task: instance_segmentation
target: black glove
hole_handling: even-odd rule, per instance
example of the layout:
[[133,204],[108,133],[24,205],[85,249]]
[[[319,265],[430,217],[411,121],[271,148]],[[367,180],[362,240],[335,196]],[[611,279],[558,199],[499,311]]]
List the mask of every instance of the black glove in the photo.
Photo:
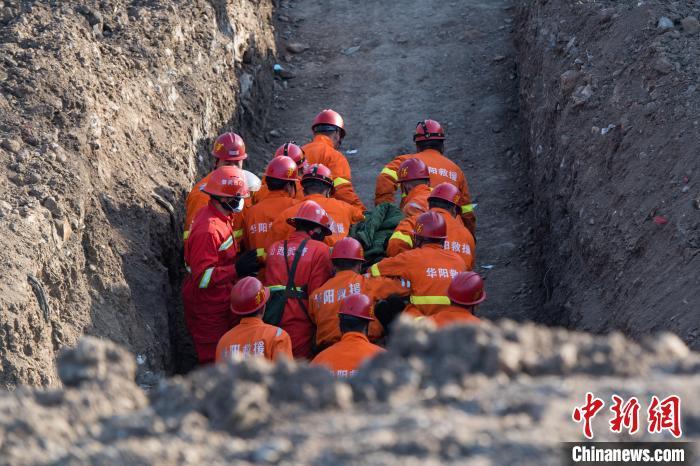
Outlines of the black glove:
[[260,264],[258,263],[257,254],[256,250],[251,250],[244,253],[240,254],[235,263],[235,267],[238,277],[241,278],[247,276],[256,276],[260,268]]
[[375,316],[383,326],[386,334],[388,335],[390,331],[390,325],[399,315],[405,308],[408,299],[395,294],[387,297],[386,299],[380,300],[375,304]]

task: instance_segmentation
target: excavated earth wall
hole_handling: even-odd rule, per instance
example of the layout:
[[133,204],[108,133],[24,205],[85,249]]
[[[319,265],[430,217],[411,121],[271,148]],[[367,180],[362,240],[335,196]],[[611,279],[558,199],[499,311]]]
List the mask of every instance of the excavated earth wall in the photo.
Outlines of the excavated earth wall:
[[56,382],[54,363],[57,348],[74,345],[82,333],[102,336],[123,344],[139,355],[141,373],[181,370],[188,364],[187,338],[180,317],[181,229],[184,196],[194,182],[210,168],[209,145],[221,129],[241,131],[248,140],[253,160],[256,155],[254,130],[262,126],[270,94],[274,48],[271,0],[32,1],[0,1],[0,228],[4,235],[0,252],[0,386],[13,387],[17,384],[49,385]]
[[517,45],[519,49],[521,106],[524,123],[524,144],[527,148],[545,274],[543,280],[549,302],[544,322],[599,332],[618,328],[634,338],[663,329],[674,331],[694,349],[700,348],[700,131],[700,62],[697,51],[700,46],[700,3],[691,1],[577,2],[556,0],[524,2],[521,7]]

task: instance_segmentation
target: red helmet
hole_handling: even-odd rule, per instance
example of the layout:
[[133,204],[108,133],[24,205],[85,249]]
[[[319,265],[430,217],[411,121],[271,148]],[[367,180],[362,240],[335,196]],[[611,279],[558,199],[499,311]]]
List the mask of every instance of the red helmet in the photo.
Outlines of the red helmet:
[[297,165],[298,166],[303,166],[305,159],[305,154],[302,148],[293,142],[287,142],[278,148],[275,153],[275,156],[286,156],[292,158]]
[[299,220],[305,221],[320,226],[323,230],[326,236],[333,234],[330,227],[331,223],[330,218],[324,209],[320,205],[313,201],[305,201],[300,204],[296,214],[294,217],[287,219],[287,223],[296,227],[296,221]]
[[433,189],[427,199],[438,199],[446,201],[456,205],[459,205],[462,195],[458,188],[452,184],[447,182],[443,182],[438,185]]
[[290,181],[295,181],[298,177],[297,166],[292,158],[284,156],[277,156],[271,160],[266,169],[265,173],[265,177],[281,180]]
[[447,292],[449,299],[455,303],[467,306],[475,305],[483,302],[486,298],[483,280],[480,275],[474,272],[460,272],[452,279]]
[[428,169],[424,162],[417,158],[409,158],[400,164],[397,174],[399,183],[416,180],[429,179],[430,177]]
[[418,122],[413,139],[415,142],[431,140],[445,140],[445,134],[441,124],[434,120],[429,119]]
[[372,314],[372,303],[369,297],[363,294],[351,294],[342,301],[339,310],[339,315],[345,315],[363,319],[370,321],[375,320]]
[[438,213],[434,211],[428,211],[418,216],[416,223],[414,234],[418,237],[433,239],[446,239],[447,235],[446,230],[446,224],[444,218]]
[[351,260],[364,261],[364,254],[362,246],[356,239],[350,237],[346,237],[334,244],[331,255],[331,259],[347,259]]
[[218,159],[228,161],[237,161],[246,159],[247,155],[244,140],[236,133],[227,132],[218,136],[214,143],[211,154]]
[[246,315],[254,313],[261,309],[265,305],[269,298],[270,294],[269,289],[264,286],[256,277],[244,277],[237,282],[232,288],[230,298],[230,309],[233,314],[242,315]]
[[345,137],[346,132],[344,128],[344,123],[343,119],[340,114],[330,109],[325,109],[318,114],[314,119],[312,125],[312,131],[315,131],[317,126],[325,125],[326,126],[331,126],[335,127],[339,129],[341,133],[341,137]]
[[313,164],[306,167],[304,173],[301,178],[302,182],[306,180],[318,180],[323,182],[327,184],[332,187],[333,186],[333,182],[331,170],[323,164]]
[[244,174],[240,168],[233,166],[222,166],[212,172],[202,191],[212,196],[221,197],[247,197],[249,193]]

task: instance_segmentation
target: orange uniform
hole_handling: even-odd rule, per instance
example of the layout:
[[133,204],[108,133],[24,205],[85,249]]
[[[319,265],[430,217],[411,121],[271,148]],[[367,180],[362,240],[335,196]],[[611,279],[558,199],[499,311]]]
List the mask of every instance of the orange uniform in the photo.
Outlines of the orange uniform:
[[[253,206],[261,202],[269,196],[271,192],[268,187],[265,178],[263,178],[260,190],[252,193],[251,200]],[[301,184],[299,180],[296,181],[296,192],[295,199],[299,200],[303,199],[303,195],[304,196]]]
[[292,349],[290,336],[281,328],[264,323],[260,317],[242,317],[240,323],[223,335],[216,346],[216,362],[225,361],[231,359],[246,359],[250,357],[263,357],[269,360],[276,360],[282,356],[292,359]]
[[[401,286],[399,281],[380,277],[374,278],[368,278],[351,270],[338,271],[335,276],[311,293],[309,301],[309,313],[312,321],[316,326],[316,345],[321,348],[326,347],[340,340],[341,335],[339,327],[339,321],[338,312],[340,308],[341,301],[347,296],[360,293],[366,295],[371,299],[373,304],[378,300],[393,294],[405,296],[409,295],[409,288]],[[383,335],[384,329],[377,319],[369,323],[369,339],[375,341]]]
[[402,162],[412,157],[418,158],[428,166],[431,185],[436,186],[443,182],[448,182],[454,185],[459,189],[463,196],[460,202],[461,214],[467,227],[474,233],[475,227],[475,220],[468,185],[462,170],[456,164],[436,150],[432,149],[427,149],[419,153],[401,155],[395,158],[384,167],[377,179],[375,193],[375,205],[386,202],[394,203],[394,194],[397,189],[397,182],[398,178],[397,171]]
[[[447,232],[447,238],[444,244],[445,249],[458,253],[463,260],[469,271],[473,270],[475,251],[475,243],[474,238],[470,231],[466,228],[460,219],[453,217],[451,213],[444,209],[440,208],[433,208],[433,210],[441,214],[445,221]],[[387,257],[393,257],[403,252],[413,248],[413,239],[412,234],[415,229],[415,225],[417,216],[405,218],[400,222],[389,240],[387,247]]]
[[473,323],[479,323],[480,319],[472,314],[470,311],[464,308],[452,305],[442,307],[442,310],[427,318],[431,320],[440,328],[454,324]]
[[329,168],[333,176],[334,188],[333,195],[335,198],[348,203],[356,207],[363,213],[366,209],[364,205],[355,192],[351,182],[351,171],[350,166],[345,156],[334,148],[334,143],[328,136],[322,135],[315,135],[313,141],[303,146],[303,150],[309,165],[316,164],[322,164]]
[[[210,196],[201,190],[206,186],[212,171],[203,178],[195,184],[186,199],[185,207],[186,209],[184,226],[185,228],[183,239],[187,240],[190,234],[190,230],[195,217],[198,212],[209,203]],[[233,213],[231,216],[231,223],[234,229],[234,238],[239,249],[243,233],[242,226],[243,216],[239,213]],[[245,208],[251,207],[251,198],[245,198]]]
[[429,210],[428,197],[433,189],[429,186],[424,184],[416,186],[406,195],[402,197],[400,207],[405,216],[408,217],[418,215]]
[[386,276],[403,278],[409,282],[410,292],[410,304],[406,310],[413,315],[424,315],[428,316],[439,312],[445,305],[450,305],[450,300],[447,296],[447,290],[453,277],[460,272],[466,271],[466,266],[462,258],[456,253],[446,250],[439,244],[430,243],[418,248],[406,251],[394,257],[386,258],[370,267],[370,273],[372,277]]
[[[325,238],[324,242],[331,246],[341,239],[347,236],[351,225],[359,222],[364,219],[364,213],[358,208],[340,200],[332,198],[328,198],[320,194],[311,194],[304,197],[303,201],[314,201],[320,205],[326,212],[332,221],[331,226],[332,234]],[[288,218],[293,217],[296,213],[297,206],[293,205],[278,215],[272,225],[272,232],[269,237],[270,241],[277,241],[287,237],[295,229],[286,222]]]
[[274,220],[278,218],[279,214],[289,208],[299,203],[299,201],[289,196],[287,192],[283,190],[277,191],[268,191],[266,198],[248,209],[244,209],[243,214],[242,228],[243,232],[243,247],[247,250],[256,249],[259,257],[264,256],[265,248],[275,241],[271,238],[272,225]]
[[358,332],[348,332],[342,335],[341,340],[318,354],[311,362],[312,365],[318,365],[327,367],[338,377],[344,377],[353,376],[361,365],[365,361],[384,351],[384,349],[369,342],[368,337],[362,333]]
[[[300,231],[293,231],[287,240],[287,253],[285,257],[283,242],[279,241],[275,242],[267,249],[265,274],[263,283],[269,287],[285,287],[288,281],[287,266],[291,267],[296,250],[304,239],[308,239],[299,261],[294,280],[295,286],[299,289],[313,290],[319,287],[332,276],[332,266],[329,247],[324,243],[310,239],[308,233]],[[308,310],[308,297],[301,300],[304,306],[296,299],[288,299],[285,306],[280,327],[287,331],[292,340],[294,358],[307,358],[311,356],[312,344],[313,325],[303,306]]]

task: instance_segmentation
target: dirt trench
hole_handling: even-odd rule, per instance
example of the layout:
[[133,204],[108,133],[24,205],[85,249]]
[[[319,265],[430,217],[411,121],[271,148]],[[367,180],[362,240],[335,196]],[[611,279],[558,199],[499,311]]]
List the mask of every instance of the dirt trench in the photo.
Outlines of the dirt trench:
[[[345,117],[348,133],[341,149],[345,151],[352,168],[354,186],[367,206],[373,206],[375,181],[384,164],[397,155],[416,151],[411,138],[417,121],[427,118],[437,119],[447,128],[446,154],[464,169],[477,210],[477,270],[486,278],[489,300],[479,309],[484,317],[537,320],[544,296],[530,218],[531,198],[520,146],[520,124],[518,112],[518,79],[513,41],[514,9],[509,1],[410,1],[394,2],[363,2],[361,9],[357,4],[338,1],[283,1],[275,14],[280,64],[295,78],[276,82],[274,108],[270,118],[269,150],[289,139],[306,142],[310,136],[309,124],[316,112],[330,106]],[[289,52],[304,49],[302,53]]]

